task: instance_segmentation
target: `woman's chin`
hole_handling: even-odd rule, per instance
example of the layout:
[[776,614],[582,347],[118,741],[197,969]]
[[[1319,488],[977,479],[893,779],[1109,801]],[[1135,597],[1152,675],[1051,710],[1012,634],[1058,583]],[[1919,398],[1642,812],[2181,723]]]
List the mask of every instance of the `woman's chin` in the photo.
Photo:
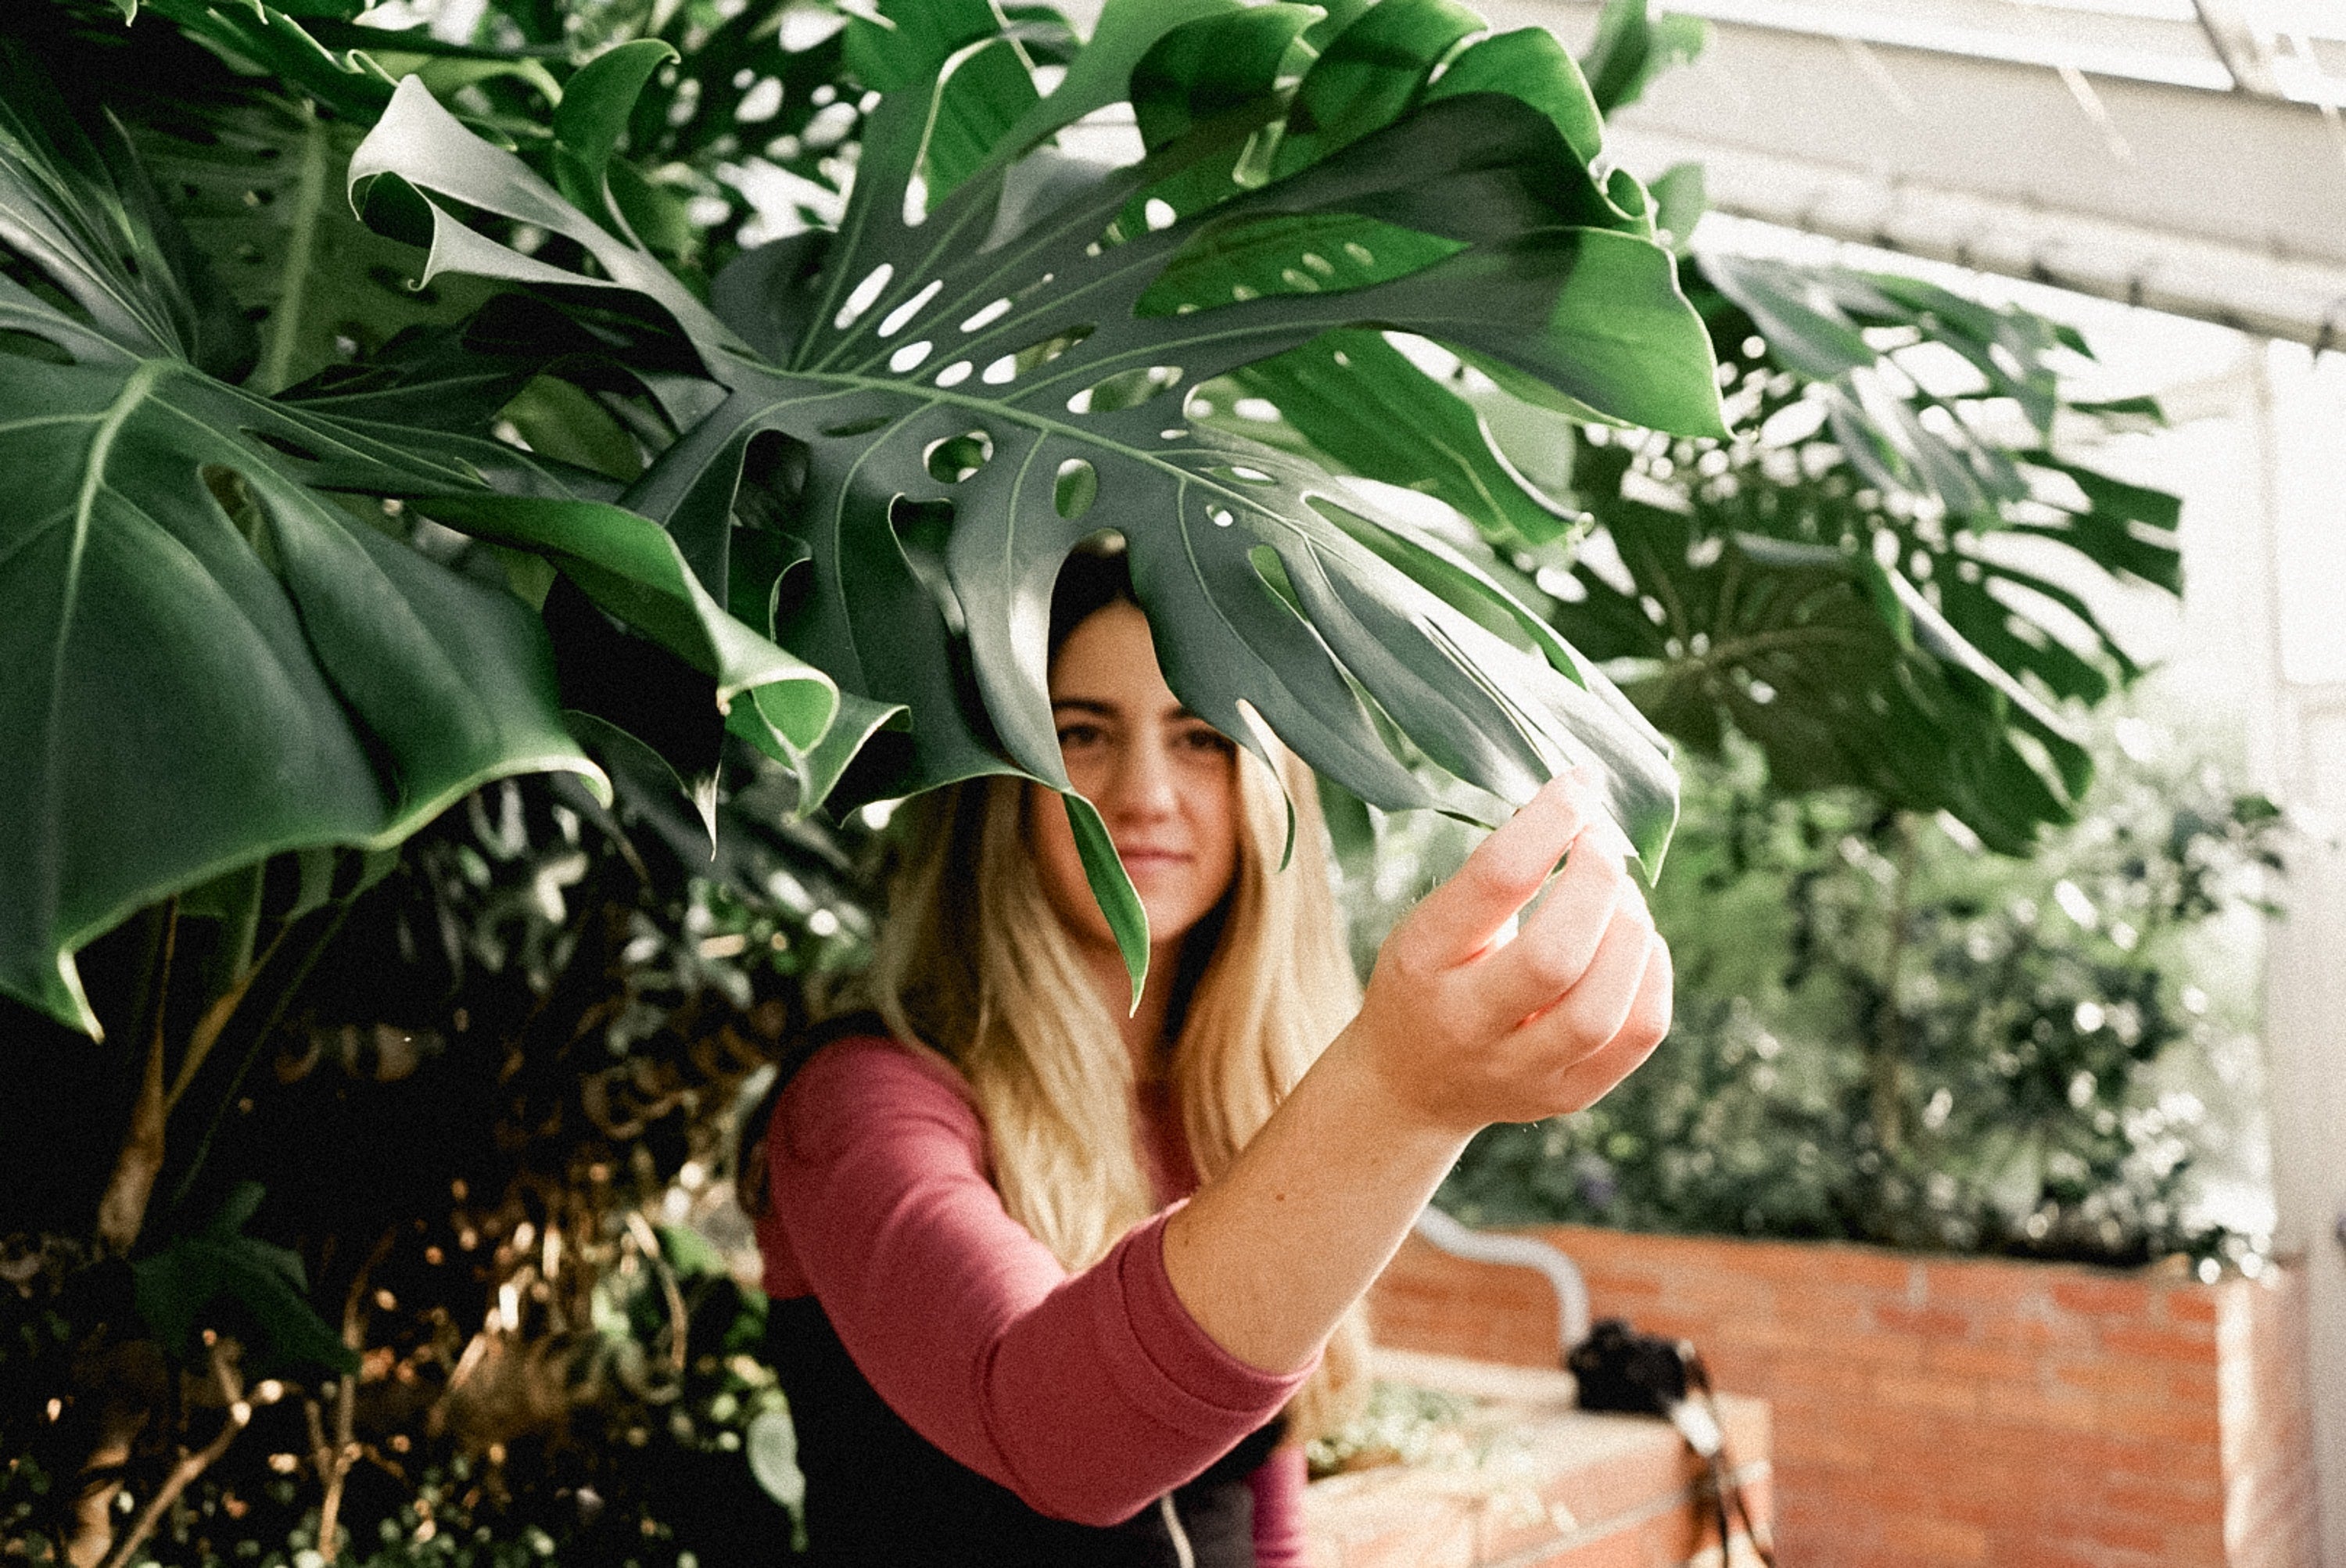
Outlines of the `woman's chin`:
[[1149,929],[1152,947],[1161,950],[1186,938],[1205,915],[1207,910],[1194,903],[1186,902],[1176,908],[1164,911],[1149,908]]

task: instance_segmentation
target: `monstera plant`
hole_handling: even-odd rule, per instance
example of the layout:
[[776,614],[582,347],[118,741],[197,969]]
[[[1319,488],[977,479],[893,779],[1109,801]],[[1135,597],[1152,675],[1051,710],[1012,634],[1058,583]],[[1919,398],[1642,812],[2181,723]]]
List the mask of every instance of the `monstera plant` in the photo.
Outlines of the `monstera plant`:
[[[1684,435],[1723,435],[1707,341],[1630,179],[1591,177],[1597,117],[1577,70],[1545,33],[1492,35],[1454,4],[1389,0],[1367,9],[1114,5],[1049,95],[990,5],[914,5],[849,23],[848,54],[889,90],[869,117],[842,224],[746,252],[701,300],[652,249],[614,153],[641,92],[674,52],[657,38],[620,46],[570,75],[532,164],[474,94],[469,127],[413,72],[385,89],[381,58],[301,49],[305,17],[189,12],[189,26],[268,66],[284,56],[381,116],[348,163],[352,199],[376,229],[425,244],[422,279],[464,273],[507,286],[471,319],[269,397],[248,383],[254,347],[128,153],[81,133],[21,64],[13,72],[0,217],[10,248],[7,431],[29,481],[8,506],[12,668],[7,811],[15,822],[0,983],[90,1029],[71,952],[130,913],[286,850],[387,846],[472,785],[521,769],[594,769],[563,709],[654,746],[688,785],[705,788],[725,730],[790,762],[813,808],[843,774],[862,797],[1007,769],[1063,788],[1042,685],[1044,611],[1060,560],[1103,529],[1122,535],[1177,690],[1242,742],[1274,733],[1363,799],[1490,814],[1572,759],[1603,763],[1618,812],[1650,855],[1668,834],[1671,779],[1655,734],[1551,629],[1468,564],[1305,461],[1189,418],[1196,386],[1341,328],[1408,330],[1455,345],[1528,395]],[[544,564],[509,574],[529,597],[443,569],[382,525],[381,512],[418,514]],[[1123,168],[1081,164],[1048,145],[1074,121],[1129,97],[1147,154]],[[1069,796],[1096,881],[1138,964],[1140,912],[1088,806]],[[1351,369],[1371,389],[1423,374],[1366,355]],[[486,433],[502,411],[546,451]]]
[[[1840,264],[1760,259],[1702,239],[1703,170],[1681,164],[1653,179],[1653,224],[1679,254],[1681,283],[1711,335],[1734,437],[1716,443],[1577,416],[1474,354],[1392,331],[1342,331],[1226,378],[1215,421],[1335,467],[1435,496],[1467,530],[1452,537],[1583,653],[1602,662],[1645,716],[1677,741],[1714,753],[1732,733],[1761,748],[1775,787],[1790,792],[1853,785],[1894,809],[1946,812],[1992,849],[2024,854],[2044,827],[2073,821],[2094,768],[2058,705],[2096,703],[2141,673],[2076,585],[2108,576],[2180,592],[2177,498],[2117,481],[2078,461],[2079,446],[2160,419],[2153,402],[2079,402],[2065,383],[2091,356],[2078,333],[2021,307],[1988,305],[1922,280]],[[1650,12],[1646,0],[1609,0],[1581,65],[1603,116],[1634,103],[1656,74],[1700,54],[1708,25]],[[1429,375],[1381,377],[1370,396],[1339,362],[1413,364]]]

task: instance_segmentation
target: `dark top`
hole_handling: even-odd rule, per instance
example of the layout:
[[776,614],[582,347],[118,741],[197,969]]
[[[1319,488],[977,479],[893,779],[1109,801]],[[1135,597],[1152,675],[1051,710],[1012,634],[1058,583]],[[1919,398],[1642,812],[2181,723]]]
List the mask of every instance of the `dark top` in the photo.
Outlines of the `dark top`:
[[811,1563],[828,1568],[1254,1568],[1253,1501],[1247,1477],[1265,1461],[1281,1436],[1283,1417],[1256,1431],[1192,1481],[1120,1524],[1100,1527],[1050,1518],[1027,1506],[1013,1492],[955,1461],[920,1435],[884,1401],[858,1370],[816,1298],[802,1297],[770,1303],[767,1350],[790,1406],[806,1485],[804,1522]]

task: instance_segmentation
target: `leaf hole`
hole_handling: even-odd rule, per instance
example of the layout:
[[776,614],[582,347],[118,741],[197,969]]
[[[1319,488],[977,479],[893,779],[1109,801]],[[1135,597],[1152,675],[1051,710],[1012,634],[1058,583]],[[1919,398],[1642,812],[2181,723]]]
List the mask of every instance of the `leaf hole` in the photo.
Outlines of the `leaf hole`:
[[1018,371],[1017,355],[1008,354],[1001,357],[988,364],[981,373],[980,381],[990,385],[1004,385],[1014,380]]
[[1067,327],[1027,344],[1015,352],[1015,374],[1024,374],[1053,361],[1086,340],[1096,329],[1092,323],[1081,323]]
[[1217,507],[1210,514],[1210,518],[1216,527],[1225,528],[1232,526],[1235,516],[1229,509]]
[[784,100],[784,88],[780,79],[768,76],[750,85],[735,110],[734,117],[737,123],[756,124],[770,119],[780,110]]
[[932,280],[915,294],[894,308],[882,321],[877,330],[878,336],[883,340],[892,337],[907,324],[933,300],[943,287],[943,279]]
[[1304,613],[1300,598],[1283,563],[1272,546],[1265,544],[1253,545],[1248,552],[1249,561],[1254,567],[1259,577],[1275,596],[1298,614]]
[[1246,484],[1265,485],[1276,483],[1271,475],[1258,469],[1240,465],[1233,465],[1211,470],[1216,477]]
[[957,484],[978,473],[991,459],[994,447],[989,433],[982,430],[975,430],[933,443],[924,450],[923,458],[928,473],[941,483]]
[[891,371],[900,374],[913,371],[927,359],[933,346],[929,341],[923,340],[899,348],[891,355],[888,364]]
[[933,380],[933,384],[941,388],[950,388],[957,385],[967,379],[974,368],[972,361],[961,360],[947,366],[937,373]]
[[1013,307],[1012,300],[1003,296],[984,306],[960,323],[959,330],[964,333],[975,332],[1008,313]]
[[1072,413],[1108,412],[1138,406],[1173,388],[1182,381],[1184,373],[1180,367],[1158,365],[1118,372],[1077,392],[1066,405]]
[[1144,215],[1148,228],[1151,232],[1169,228],[1178,220],[1178,214],[1170,203],[1160,198],[1150,198],[1145,205]]
[[900,495],[890,504],[889,521],[908,566],[935,603],[953,636],[965,635],[967,621],[957,593],[954,590],[944,556],[956,514],[950,500],[920,502]]
[[1055,484],[1054,501],[1058,515],[1069,520],[1077,519],[1086,514],[1096,501],[1099,487],[1097,471],[1089,461],[1071,457],[1059,464]]
[[842,331],[851,328],[876,301],[893,276],[893,263],[882,262],[858,283],[834,318],[834,328]]

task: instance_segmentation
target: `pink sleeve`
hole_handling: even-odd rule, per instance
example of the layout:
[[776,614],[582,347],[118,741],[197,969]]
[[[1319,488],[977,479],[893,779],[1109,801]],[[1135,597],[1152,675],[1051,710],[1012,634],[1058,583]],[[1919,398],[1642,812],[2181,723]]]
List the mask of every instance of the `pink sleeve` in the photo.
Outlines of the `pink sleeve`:
[[1005,1209],[985,1172],[983,1131],[964,1090],[949,1069],[891,1041],[856,1038],[820,1050],[781,1095],[769,1141],[771,1210],[760,1228],[770,1292],[815,1295],[852,1359],[884,1400],[931,1442],[1046,1514],[1101,1526],[1119,1522],[1197,1473],[1280,1408],[1309,1371],[1276,1376],[1240,1362],[1208,1338],[1175,1296],[1162,1261],[1163,1212],[1125,1237],[1100,1263],[1073,1276]]
[[1253,1500],[1253,1539],[1257,1568],[1308,1568],[1309,1560],[1302,1500],[1307,1479],[1306,1455],[1300,1443],[1282,1443],[1248,1479]]

